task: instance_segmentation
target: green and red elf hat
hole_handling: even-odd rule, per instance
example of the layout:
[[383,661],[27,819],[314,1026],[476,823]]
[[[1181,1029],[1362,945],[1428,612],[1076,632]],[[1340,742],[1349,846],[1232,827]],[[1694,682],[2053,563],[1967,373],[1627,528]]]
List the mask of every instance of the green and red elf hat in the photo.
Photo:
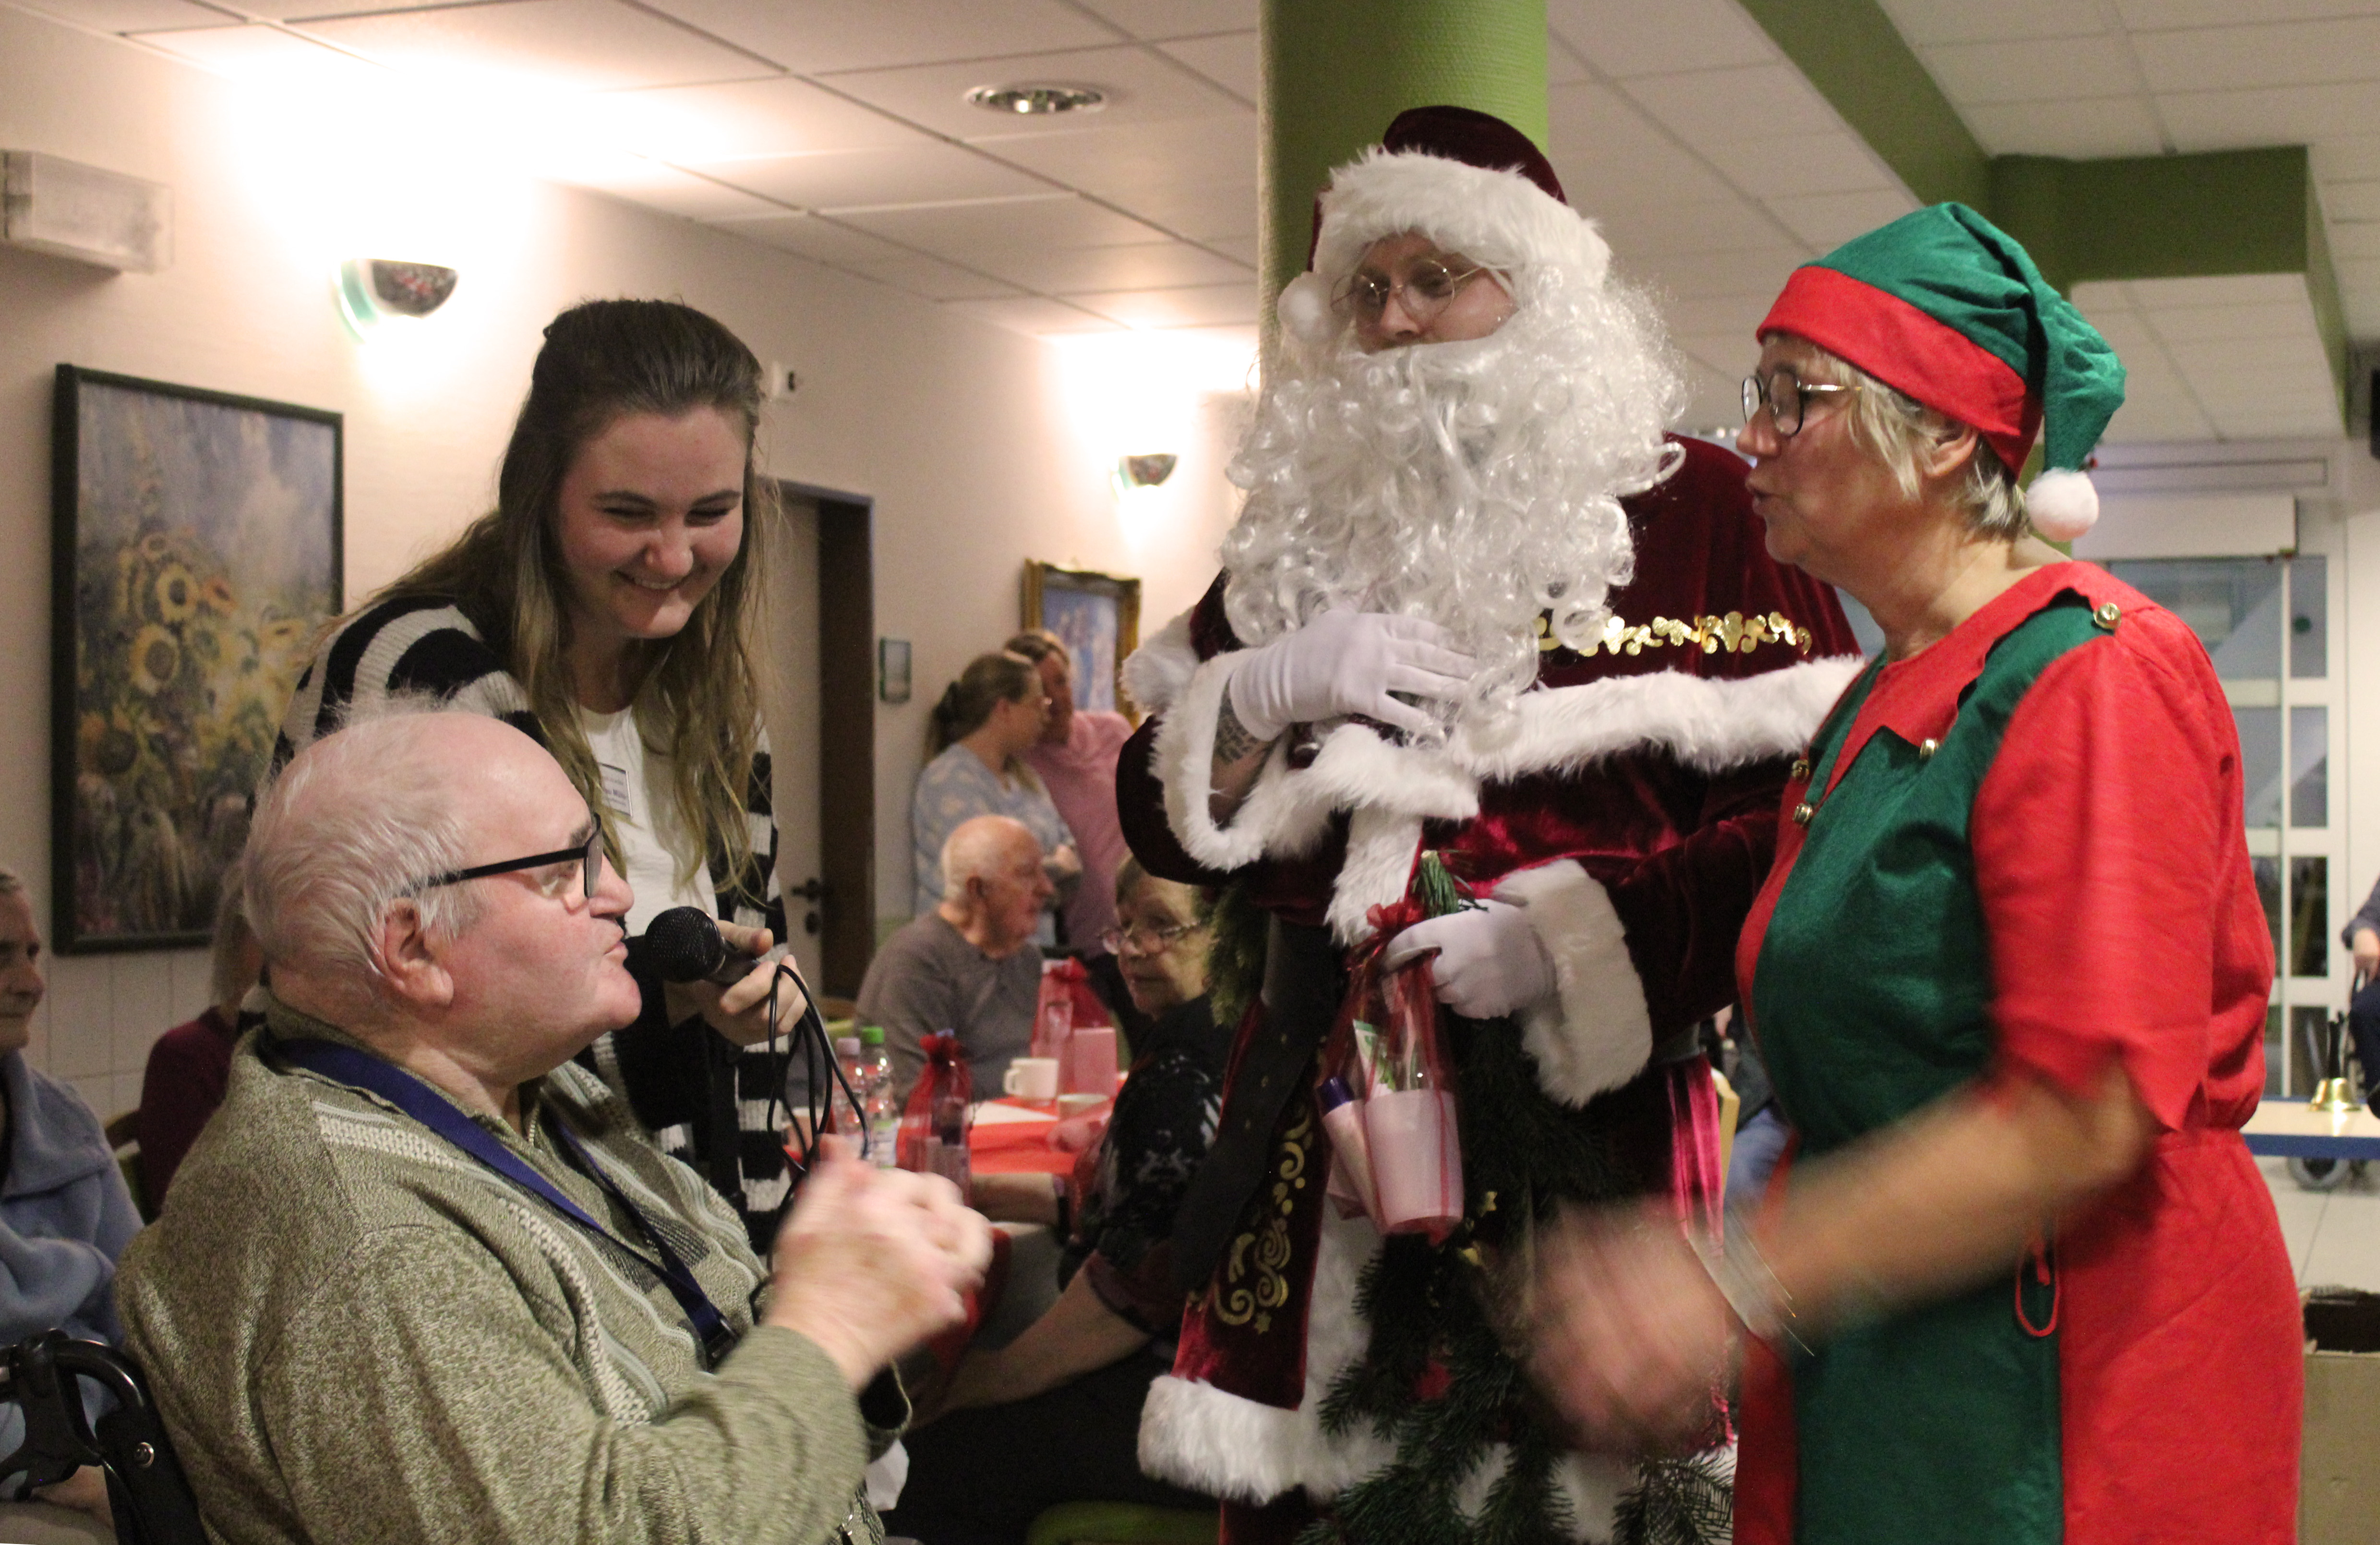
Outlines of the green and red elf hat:
[[2035,529],[2053,541],[2071,541],[2096,521],[2098,496],[2082,468],[2124,396],[2125,371],[2109,344],[2042,275],[2023,247],[1969,207],[1952,201],[1924,208],[1852,240],[1794,272],[1756,332],[1797,335],[1930,408],[1973,427],[2012,474],[2021,472],[2038,432],[2043,437],[2044,470],[2025,493],[2025,506]]

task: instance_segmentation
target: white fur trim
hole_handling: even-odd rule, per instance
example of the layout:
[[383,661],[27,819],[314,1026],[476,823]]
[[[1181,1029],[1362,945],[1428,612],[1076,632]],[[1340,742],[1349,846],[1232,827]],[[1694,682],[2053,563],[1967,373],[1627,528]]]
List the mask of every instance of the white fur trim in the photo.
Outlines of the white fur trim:
[[2095,485],[2086,474],[2073,469],[2058,469],[2042,472],[2024,492],[2024,508],[2035,530],[2051,541],[2071,541],[2091,529],[2099,516],[2099,503]]
[[1377,147],[1335,171],[1321,201],[1323,215],[1313,267],[1327,296],[1347,276],[1370,245],[1384,237],[1415,230],[1426,234],[1439,247],[1503,272],[1553,266],[1591,292],[1601,288],[1609,267],[1610,250],[1593,225],[1515,170],[1491,170],[1418,152],[1390,152]]
[[1188,854],[1206,868],[1230,872],[1265,857],[1293,857],[1311,852],[1338,811],[1354,811],[1348,857],[1332,900],[1330,921],[1343,943],[1366,936],[1366,910],[1401,897],[1424,820],[1468,820],[1478,814],[1481,784],[1577,768],[1633,749],[1664,750],[1695,771],[1712,774],[1800,749],[1863,663],[1855,659],[1812,661],[1743,679],[1710,680],[1665,672],[1525,693],[1512,722],[1493,740],[1465,731],[1439,748],[1392,746],[1364,726],[1344,723],[1327,732],[1313,764],[1293,772],[1278,745],[1231,823],[1218,827],[1209,815],[1213,736],[1225,688],[1241,655],[1236,651],[1199,664],[1159,726],[1155,760],[1173,831]]
[[[1299,1408],[1286,1411],[1228,1393],[1205,1381],[1163,1376],[1153,1382],[1144,1405],[1137,1454],[1144,1472],[1206,1493],[1261,1505],[1298,1488],[1315,1502],[1325,1502],[1391,1463],[1395,1450],[1366,1425],[1335,1439],[1322,1431],[1319,1408],[1332,1382],[1363,1354],[1370,1328],[1354,1309],[1357,1283],[1380,1242],[1366,1221],[1327,1217],[1323,1226],[1308,1320],[1305,1380]],[[1634,1478],[1627,1466],[1598,1456],[1573,1454],[1559,1462],[1554,1475],[1587,1542],[1608,1539],[1612,1508]],[[1457,1496],[1458,1509],[1475,1519],[1509,1461],[1507,1446],[1499,1444],[1464,1481]]]
[[1199,663],[1191,638],[1191,611],[1181,613],[1125,659],[1120,672],[1126,691],[1143,713],[1151,714],[1161,712],[1175,701]]
[[1298,275],[1286,285],[1276,298],[1275,315],[1282,328],[1309,344],[1318,344],[1327,340],[1335,323],[1330,306],[1330,287],[1317,274],[1310,273]]
[[1575,1107],[1633,1078],[1651,1055],[1653,1041],[1648,1003],[1626,946],[1624,929],[1605,887],[1574,861],[1566,859],[1509,874],[1495,889],[1496,897],[1520,907],[1556,967],[1557,999],[1524,1009],[1519,1016],[1525,1048],[1537,1064],[1541,1086],[1555,1099]]

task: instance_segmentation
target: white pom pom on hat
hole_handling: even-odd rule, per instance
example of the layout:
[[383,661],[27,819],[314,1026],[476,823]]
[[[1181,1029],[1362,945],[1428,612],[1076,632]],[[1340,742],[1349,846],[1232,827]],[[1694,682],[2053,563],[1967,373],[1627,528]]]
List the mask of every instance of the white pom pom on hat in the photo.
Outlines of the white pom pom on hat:
[[2095,488],[2087,474],[2080,470],[2059,469],[2042,472],[2025,491],[2025,509],[2036,531],[2051,541],[2070,542],[2090,530],[2099,516],[2099,502]]

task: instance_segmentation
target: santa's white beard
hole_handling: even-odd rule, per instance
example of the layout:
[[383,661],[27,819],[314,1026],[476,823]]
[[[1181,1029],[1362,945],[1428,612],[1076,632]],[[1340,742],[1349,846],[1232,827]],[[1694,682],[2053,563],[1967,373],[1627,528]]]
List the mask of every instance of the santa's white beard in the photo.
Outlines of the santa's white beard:
[[1496,334],[1480,340],[1359,352],[1343,332],[1318,347],[1288,338],[1230,476],[1250,493],[1243,515],[1222,545],[1228,619],[1243,642],[1260,645],[1327,610],[1343,606],[1423,617],[1441,625],[1482,665],[1463,702],[1439,707],[1439,723],[1490,730],[1536,677],[1542,617],[1557,639],[1576,647],[1602,627],[1607,592],[1630,578],[1633,548],[1620,498],[1657,483],[1679,460],[1661,435],[1678,400],[1677,377],[1649,322],[1630,297],[1600,291],[1575,302],[1558,295],[1529,300]]

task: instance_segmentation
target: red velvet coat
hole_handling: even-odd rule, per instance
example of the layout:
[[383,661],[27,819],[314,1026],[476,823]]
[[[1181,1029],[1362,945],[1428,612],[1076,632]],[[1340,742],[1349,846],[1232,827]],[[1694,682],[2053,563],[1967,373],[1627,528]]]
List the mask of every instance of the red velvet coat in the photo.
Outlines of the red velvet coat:
[[[1361,940],[1369,906],[1401,898],[1420,848],[1442,849],[1460,873],[1524,907],[1556,964],[1560,999],[1521,1016],[1548,1094],[1573,1105],[1637,1079],[1656,1045],[1732,1001],[1735,938],[1769,865],[1787,765],[1857,668],[1855,643],[1829,589],[1768,558],[1734,455],[1691,440],[1679,472],[1627,505],[1636,545],[1635,578],[1613,595],[1602,641],[1582,654],[1544,640],[1538,687],[1522,699],[1518,732],[1489,746],[1460,734],[1442,748],[1391,746],[1363,724],[1339,724],[1294,760],[1285,739],[1227,827],[1207,813],[1214,722],[1240,646],[1223,615],[1221,580],[1133,661],[1134,695],[1159,711],[1123,750],[1117,784],[1125,835],[1150,872],[1195,884],[1238,880],[1260,904],[1291,921],[1329,924],[1343,945]],[[1153,1387],[1143,1421],[1143,1466],[1184,1483],[1253,1503],[1299,1486],[1327,1497],[1386,1459],[1369,1435],[1324,1436],[1315,1409],[1327,1384],[1363,1347],[1364,1325],[1353,1308],[1354,1276],[1377,1242],[1366,1223],[1324,1216],[1318,1126],[1309,1100],[1294,1098],[1275,1129],[1278,1184],[1254,1197],[1212,1286],[1187,1312],[1174,1375]],[[1598,1528],[1617,1478],[1585,1474],[1567,1479],[1581,1516]]]

